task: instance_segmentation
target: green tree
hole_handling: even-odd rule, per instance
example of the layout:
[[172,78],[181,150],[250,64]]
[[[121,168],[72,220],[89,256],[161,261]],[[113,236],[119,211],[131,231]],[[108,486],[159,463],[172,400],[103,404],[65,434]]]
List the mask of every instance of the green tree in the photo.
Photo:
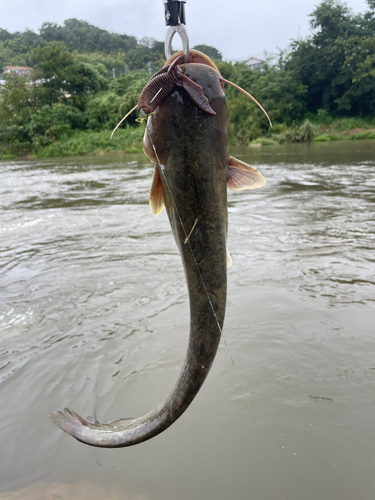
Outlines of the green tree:
[[[138,72],[128,75],[122,75],[118,78],[112,79],[109,84],[108,91],[99,93],[91,97],[87,103],[85,113],[87,128],[96,130],[104,128],[109,129],[113,129],[122,118],[126,114],[137,104],[140,92],[146,84],[149,79],[149,74],[145,72]],[[136,111],[127,120],[127,124],[135,124]]]
[[25,151],[19,145],[25,143],[30,145],[30,138],[26,128],[26,124],[30,115],[35,109],[36,104],[35,87],[31,85],[25,79],[12,74],[0,88],[0,144],[4,142],[11,145],[16,145],[18,151],[27,152],[27,146]]
[[13,35],[6,30],[0,28],[0,41],[2,41],[11,40],[13,37]]
[[25,121],[25,128],[30,141],[34,147],[46,146],[59,139],[65,135],[70,134],[72,130],[82,128],[83,122],[83,114],[76,108],[59,103],[55,103],[50,106],[46,105],[30,114],[27,121]]
[[350,114],[356,114],[360,115],[374,112],[375,108],[375,35],[370,38],[365,38],[353,37],[345,41],[345,51],[346,57],[340,73],[347,82],[347,90],[336,101],[338,105],[338,110],[344,110],[350,112]]
[[20,53],[14,50],[14,48],[7,41],[3,42],[0,41],[0,68],[9,65],[17,65],[24,66],[30,64],[28,60],[27,54]]
[[35,64],[34,79],[38,81],[41,88],[40,97],[42,104],[47,104],[51,105],[64,99],[70,99],[74,106],[82,108],[88,93],[98,91],[105,87],[107,83],[103,75],[92,65],[86,63],[82,63],[59,42],[49,42],[45,47],[34,49]]
[[0,122],[4,124],[12,120],[16,116],[23,115],[24,110],[28,108],[34,109],[36,105],[36,88],[23,78],[16,75],[11,75],[0,88]]
[[35,67],[34,74],[34,79],[38,81],[42,89],[41,96],[42,103],[52,105],[52,103],[57,102],[65,96],[70,90],[69,82],[72,76],[76,71],[76,61],[73,55],[67,51],[63,44],[54,41],[48,43],[44,48],[38,48],[34,50]]
[[72,18],[64,21],[64,25],[60,26],[55,23],[43,23],[40,32],[41,37],[47,42],[58,41],[63,42],[70,51],[75,50],[79,52],[93,52],[98,51],[107,53],[119,50],[127,51],[136,48],[137,44],[136,38],[125,34],[121,35],[116,33],[111,33],[90,24],[85,21],[79,20]]
[[125,56],[125,62],[130,70],[139,70],[148,69],[151,73],[155,72],[161,68],[165,62],[164,49],[164,44],[151,38],[144,37],[139,42],[136,48],[127,52]]
[[200,44],[195,46],[192,48],[202,52],[212,59],[216,59],[217,60],[222,61],[222,54],[215,47],[203,44]]
[[314,113],[319,107],[333,112],[337,107],[337,100],[348,90],[349,80],[347,75],[340,73],[346,58],[345,41],[355,35],[358,28],[358,20],[344,3],[338,0],[325,0],[317,6],[310,16],[311,18],[310,24],[314,34],[305,40],[293,42],[287,69],[291,70],[302,83],[307,86],[308,91],[306,95],[307,108]]
[[[225,77],[250,93],[266,110],[274,124],[280,123],[291,124],[295,121],[303,118],[305,111],[304,98],[307,88],[297,80],[292,72],[282,68],[283,63],[282,59],[276,62],[268,57],[261,71],[251,71],[243,64],[232,65],[232,73]],[[252,101],[237,90],[229,86],[224,89],[228,99],[229,127],[231,139],[238,139],[246,143],[269,130],[268,121],[264,114]]]

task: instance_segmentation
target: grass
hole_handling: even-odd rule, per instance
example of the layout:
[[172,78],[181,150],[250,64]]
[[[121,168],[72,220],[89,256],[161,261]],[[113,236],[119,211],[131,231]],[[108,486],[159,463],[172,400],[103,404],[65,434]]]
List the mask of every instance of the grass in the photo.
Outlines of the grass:
[[262,146],[275,145],[279,143],[269,138],[267,138],[261,137],[259,138],[254,140],[249,143],[250,146],[255,146],[262,145]]
[[98,155],[102,155],[114,152],[133,153],[138,153],[142,152],[142,142],[144,131],[144,127],[140,126],[138,127],[130,127],[117,130],[111,139],[111,130],[93,131],[76,131],[55,141],[51,141],[46,145],[42,145],[36,141],[32,144],[24,145],[13,144],[0,147],[0,159],[10,159],[20,156],[32,158],[86,155],[89,154]]
[[298,142],[324,142],[342,140],[352,140],[375,139],[375,119],[351,118],[347,118],[325,119],[320,123],[316,117],[312,116],[311,119],[306,119],[301,124],[288,127],[279,123],[274,129],[270,129],[265,137],[261,137],[251,141],[250,145],[255,143],[265,145],[276,143],[280,144]]
[[327,134],[323,134],[318,136],[317,136],[313,138],[313,142],[326,142],[330,141],[335,140],[335,139]]
[[111,130],[95,131],[77,131],[74,135],[65,137],[58,141],[54,142],[47,146],[43,146],[38,148],[33,148],[32,157],[69,156],[82,155],[89,154],[100,155],[112,152],[137,153],[142,151],[142,140],[144,131],[143,127],[129,128],[117,130],[111,139]]

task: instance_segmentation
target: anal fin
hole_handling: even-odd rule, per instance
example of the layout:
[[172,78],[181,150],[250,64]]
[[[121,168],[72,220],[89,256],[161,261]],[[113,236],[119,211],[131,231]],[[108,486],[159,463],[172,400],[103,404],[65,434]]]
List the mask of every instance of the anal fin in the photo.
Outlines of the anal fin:
[[255,189],[264,186],[266,182],[263,176],[253,167],[239,160],[234,157],[230,156],[228,164],[227,187],[231,190],[235,191],[239,191],[249,189]]

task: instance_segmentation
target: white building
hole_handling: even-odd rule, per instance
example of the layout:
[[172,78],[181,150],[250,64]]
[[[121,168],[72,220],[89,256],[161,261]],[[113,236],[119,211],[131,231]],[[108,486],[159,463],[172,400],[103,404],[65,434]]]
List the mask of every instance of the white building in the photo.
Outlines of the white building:
[[245,61],[244,60],[244,64],[251,70],[260,70],[265,61],[259,59],[255,57],[252,57]]
[[33,71],[33,68],[20,66],[6,66],[4,67],[3,68],[3,74],[16,74],[16,75],[25,77],[30,76],[32,71]]

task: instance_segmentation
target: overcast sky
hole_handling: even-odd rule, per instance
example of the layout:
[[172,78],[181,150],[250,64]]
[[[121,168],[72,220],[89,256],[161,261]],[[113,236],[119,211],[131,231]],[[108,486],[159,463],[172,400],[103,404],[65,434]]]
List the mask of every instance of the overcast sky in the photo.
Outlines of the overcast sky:
[[[278,48],[285,49],[292,39],[309,35],[309,15],[320,2],[315,0],[186,0],[187,27],[191,45],[204,44],[215,46],[227,60],[239,60],[255,56],[262,56],[264,52],[276,53]],[[21,31],[27,28],[37,31],[45,21],[62,24],[65,19],[74,18],[86,21],[107,30],[136,36],[137,38],[150,37],[160,40],[164,40],[166,29],[164,22],[164,13],[163,0],[0,0],[0,27],[12,31]],[[365,0],[348,0],[347,5],[356,13],[365,11],[367,7]],[[174,39],[173,48],[181,48],[177,34]]]

